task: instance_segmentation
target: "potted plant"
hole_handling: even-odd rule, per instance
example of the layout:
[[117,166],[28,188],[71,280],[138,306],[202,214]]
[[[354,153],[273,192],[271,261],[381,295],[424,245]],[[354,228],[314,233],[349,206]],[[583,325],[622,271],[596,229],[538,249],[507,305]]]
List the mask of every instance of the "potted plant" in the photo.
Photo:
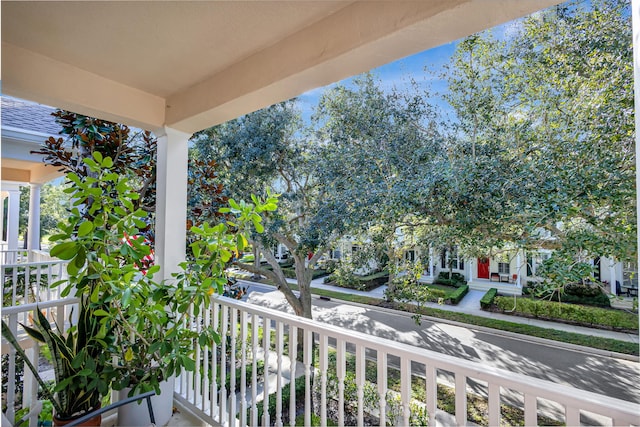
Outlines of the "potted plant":
[[67,420],[98,408],[103,397],[108,393],[115,375],[119,374],[106,349],[110,349],[116,341],[117,327],[106,314],[111,311],[110,305],[115,296],[121,296],[120,289],[133,289],[141,276],[145,256],[149,254],[149,249],[139,245],[132,248],[123,237],[137,234],[148,225],[143,219],[148,215],[143,210],[134,208],[134,202],[140,195],[130,189],[126,177],[113,171],[113,160],[94,151],[91,158],[82,159],[90,172],[84,177],[71,172],[66,175],[71,184],[65,191],[70,193],[74,202],[67,219],[59,224],[60,232],[49,239],[58,242],[51,250],[51,255],[67,261],[68,279],[58,282],[54,286],[65,286],[61,293],[63,297],[73,295],[79,299],[77,323],[70,317],[69,321],[72,326],[66,331],[58,325],[54,328],[38,309],[34,325],[22,325],[30,337],[48,344],[56,373],[55,385],[53,389],[54,419]]
[[[193,327],[198,317],[211,303],[211,296],[215,293],[222,294],[227,281],[225,270],[232,258],[241,252],[248,243],[242,232],[250,225],[260,224],[260,212],[277,209],[277,197],[269,195],[265,202],[254,197],[255,204],[230,202],[232,207],[222,210],[231,216],[212,227],[207,223],[189,229],[192,235],[189,260],[182,263],[180,272],[173,275],[175,279],[158,283],[151,278],[159,267],[154,264],[143,274],[128,267],[122,273],[124,277],[132,273],[135,277],[134,281],[124,280],[113,286],[113,293],[107,298],[109,313],[98,313],[111,327],[115,340],[110,347],[112,355],[116,361],[113,388],[117,390],[125,390],[129,396],[152,390],[157,392],[152,399],[157,423],[161,424],[171,416],[172,402],[158,403],[164,399],[172,399],[173,389],[170,379],[180,374],[183,370],[192,371],[196,368],[195,354],[197,345],[204,347],[220,342],[220,337],[211,326]],[[148,412],[134,404],[119,408],[119,423],[125,425],[148,425]],[[130,239],[130,250],[146,254],[148,243],[141,239]],[[169,411],[163,415],[163,409]]]
[[[53,418],[55,426],[62,426],[77,417],[99,408],[103,397],[109,391],[110,377],[106,356],[102,350],[103,344],[98,341],[106,337],[99,332],[100,326],[89,303],[80,300],[78,321],[66,331],[58,324],[53,329],[49,321],[39,309],[35,311],[34,327],[22,325],[26,333],[32,338],[46,344],[50,350],[55,379],[52,385],[45,383],[29,360],[6,324],[2,321],[2,334],[14,347],[19,355],[31,370],[42,389],[44,394],[50,401],[55,413]],[[98,415],[90,425],[100,425],[100,419]]]

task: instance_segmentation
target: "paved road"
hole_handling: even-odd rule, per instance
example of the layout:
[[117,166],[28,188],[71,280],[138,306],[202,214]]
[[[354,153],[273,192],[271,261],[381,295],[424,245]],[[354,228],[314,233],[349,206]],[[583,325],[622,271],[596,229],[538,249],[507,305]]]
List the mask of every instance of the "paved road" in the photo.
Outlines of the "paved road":
[[[419,325],[408,315],[379,310],[373,307],[354,306],[342,301],[326,301],[314,298],[314,319],[331,324],[397,341],[504,369],[633,402],[640,403],[640,363],[547,345],[494,333],[432,321],[423,321]],[[283,311],[291,311],[283,296],[272,287],[250,283],[248,301],[253,303]]]

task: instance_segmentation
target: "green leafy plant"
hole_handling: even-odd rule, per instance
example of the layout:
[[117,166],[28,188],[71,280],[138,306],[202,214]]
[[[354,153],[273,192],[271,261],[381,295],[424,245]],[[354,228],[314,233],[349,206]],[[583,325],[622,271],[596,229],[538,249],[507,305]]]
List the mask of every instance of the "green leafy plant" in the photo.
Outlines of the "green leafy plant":
[[497,289],[495,288],[491,288],[486,292],[480,300],[480,305],[483,310],[487,310],[491,308],[497,295]]
[[[114,283],[108,300],[108,311],[101,312],[102,322],[112,326],[116,339],[110,350],[117,360],[113,385],[115,389],[130,388],[130,395],[155,389],[159,394],[161,382],[173,375],[178,375],[182,370],[193,371],[196,365],[194,358],[197,345],[204,347],[220,342],[220,337],[212,325],[202,325],[197,329],[192,326],[210,306],[214,293],[222,295],[228,282],[225,271],[232,259],[242,252],[247,245],[247,240],[243,233],[251,227],[261,232],[261,212],[276,210],[278,197],[270,195],[263,201],[254,197],[255,204],[242,202],[229,201],[231,207],[220,209],[229,218],[214,225],[205,222],[201,225],[190,229],[190,241],[191,259],[180,264],[181,272],[175,273],[173,279],[157,283],[150,276],[158,270],[158,266],[150,267],[146,275],[138,272],[133,286],[127,281]],[[133,243],[134,250],[139,250],[145,243]]]

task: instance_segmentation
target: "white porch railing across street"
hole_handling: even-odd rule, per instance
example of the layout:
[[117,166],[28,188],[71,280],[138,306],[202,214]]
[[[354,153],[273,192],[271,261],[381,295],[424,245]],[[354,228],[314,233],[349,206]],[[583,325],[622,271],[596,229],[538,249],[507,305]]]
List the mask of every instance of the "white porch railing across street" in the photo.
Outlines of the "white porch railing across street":
[[[312,412],[318,414],[323,426],[331,416],[340,425],[363,425],[373,421],[377,425],[420,425],[426,409],[429,425],[436,425],[436,417],[446,416],[437,407],[437,391],[439,386],[451,387],[455,392],[455,414],[439,421],[450,424],[466,425],[468,395],[479,394],[486,399],[488,410],[487,425],[500,425],[501,405],[508,404],[522,409],[525,425],[539,425],[539,416],[547,416],[572,426],[588,423],[608,425],[637,425],[640,420],[640,405],[506,371],[469,361],[317,322],[219,296],[212,310],[193,323],[196,327],[213,322],[222,335],[221,343],[198,353],[196,360],[200,360],[195,372],[183,374],[176,383],[176,398],[208,423],[232,426],[293,424],[295,417],[302,417],[305,425],[310,425]],[[415,385],[424,386],[421,400],[416,400]],[[301,353],[297,346],[299,332],[303,338]],[[296,397],[296,384],[305,384]],[[259,373],[259,361],[264,361],[264,371]]]
[[5,307],[29,303],[55,300],[60,298],[61,286],[53,287],[52,285],[57,282],[66,278],[66,268],[67,262],[56,259],[46,261],[3,264],[0,268],[0,282],[2,298],[2,306]]

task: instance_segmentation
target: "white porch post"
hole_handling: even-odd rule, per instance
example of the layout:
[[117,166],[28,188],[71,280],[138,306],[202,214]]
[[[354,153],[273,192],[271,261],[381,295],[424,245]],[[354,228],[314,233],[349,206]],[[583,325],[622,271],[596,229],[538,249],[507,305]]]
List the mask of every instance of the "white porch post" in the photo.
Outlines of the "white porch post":
[[521,286],[521,272],[522,268],[521,257],[521,252],[522,251],[518,250],[516,257],[517,270],[516,271],[517,276],[515,284],[519,287]]
[[178,272],[178,264],[185,260],[186,248],[187,181],[188,155],[188,141],[191,135],[174,129],[164,127],[164,134],[158,134],[157,166],[156,177],[157,182],[156,205],[155,256],[156,263],[162,268],[158,274],[159,280],[171,279],[171,273]]
[[609,259],[608,257],[609,262],[610,284],[610,293],[611,293],[617,296],[617,292],[616,281],[618,280],[616,276],[615,264],[615,260],[613,258]]
[[42,184],[30,183],[29,219],[28,220],[28,240],[27,245],[29,261],[33,261],[32,251],[40,249],[40,197]]
[[7,232],[7,247],[10,251],[18,249],[20,204],[20,191],[18,185],[13,185],[9,188],[4,189],[8,194]]
[[0,193],[0,241],[4,242],[5,241],[4,214],[4,201],[7,197],[5,195],[4,191]]
[[429,264],[430,262],[429,269],[429,276],[431,280],[432,282],[434,278],[434,271],[435,267],[434,258],[434,250],[432,245],[430,245],[429,250]]

